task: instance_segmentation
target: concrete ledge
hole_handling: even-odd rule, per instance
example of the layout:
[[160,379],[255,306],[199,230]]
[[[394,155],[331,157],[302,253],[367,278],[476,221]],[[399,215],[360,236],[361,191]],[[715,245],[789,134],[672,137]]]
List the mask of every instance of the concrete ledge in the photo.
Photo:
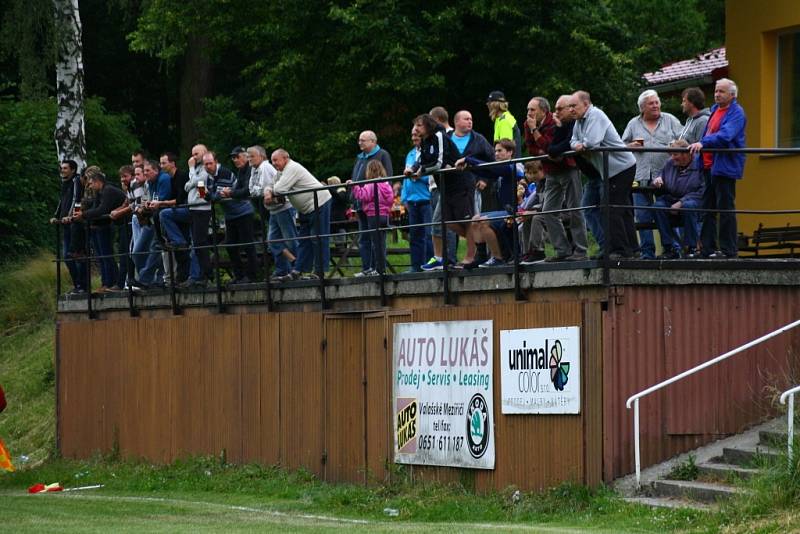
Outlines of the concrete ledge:
[[[800,286],[800,260],[783,259],[767,260],[687,260],[655,261],[628,260],[613,263],[608,271],[608,286],[644,285],[723,285]],[[520,286],[523,291],[532,291],[582,287],[604,288],[604,270],[598,261],[540,264],[521,267]],[[512,265],[498,268],[450,271],[450,291],[456,294],[484,292],[514,292],[514,273]],[[437,272],[384,276],[384,290],[387,297],[442,295],[444,272]],[[362,278],[334,278],[325,280],[325,298],[329,301],[372,301],[380,299],[379,277]],[[278,307],[314,304],[320,301],[320,290],[317,281],[295,281],[272,286],[270,290],[273,303]],[[267,299],[266,284],[249,284],[232,290],[222,290],[223,306],[264,305]],[[177,291],[176,302],[179,307],[216,307],[218,302],[215,289]],[[169,290],[136,292],[133,299],[136,309],[171,308],[171,300]],[[128,296],[125,291],[92,297],[92,305],[97,312],[128,309]],[[87,309],[86,297],[61,296],[57,310],[62,313],[85,313]]]

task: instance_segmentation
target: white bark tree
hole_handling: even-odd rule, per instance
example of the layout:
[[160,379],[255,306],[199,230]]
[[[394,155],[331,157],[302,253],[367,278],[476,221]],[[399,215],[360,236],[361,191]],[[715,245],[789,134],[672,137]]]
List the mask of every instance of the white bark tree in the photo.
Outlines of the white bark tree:
[[83,69],[82,54],[82,28],[80,18],[78,0],[53,0],[57,51],[56,64],[56,80],[57,114],[55,130],[54,134],[59,161],[70,159],[76,161],[80,170],[86,167],[86,158]]

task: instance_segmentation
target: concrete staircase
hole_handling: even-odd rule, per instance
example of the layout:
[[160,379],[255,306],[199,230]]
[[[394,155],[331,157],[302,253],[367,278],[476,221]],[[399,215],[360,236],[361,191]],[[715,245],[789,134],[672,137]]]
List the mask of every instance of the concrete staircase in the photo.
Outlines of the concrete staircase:
[[[786,447],[785,419],[778,419],[750,430],[742,434],[721,440],[643,471],[641,491],[636,489],[634,474],[614,482],[615,488],[622,493],[626,501],[660,507],[685,507],[706,510],[715,508],[721,501],[746,492],[737,482],[751,478],[759,473],[756,465],[778,460]],[[690,454],[696,466],[697,475],[694,480],[679,480],[669,479],[675,467],[687,464]]]

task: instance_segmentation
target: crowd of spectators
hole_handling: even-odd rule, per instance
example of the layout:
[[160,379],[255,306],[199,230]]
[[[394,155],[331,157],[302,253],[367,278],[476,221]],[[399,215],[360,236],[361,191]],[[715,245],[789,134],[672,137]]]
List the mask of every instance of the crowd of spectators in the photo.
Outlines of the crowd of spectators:
[[[716,82],[713,107],[707,110],[701,89],[687,88],[681,96],[685,122],[661,110],[660,97],[651,89],[638,96],[638,111],[620,135],[586,90],[559,96],[552,109],[547,98],[537,95],[528,102],[525,120],[518,124],[502,91],[492,91],[486,101],[493,128],[491,141],[473,129],[473,114],[461,109],[452,118],[442,106],[415,117],[400,182],[378,181],[394,174],[391,154],[380,146],[374,130],[361,131],[350,180],[331,176],[323,183],[281,147],[268,154],[264,146],[237,146],[229,152],[230,167],[202,144],[195,145],[186,163],[167,151],[155,162],[138,150],[113,181],[95,165],[80,172],[74,160],[62,161],[60,202],[51,222],[63,225],[62,251],[76,294],[88,290],[86,257],[97,256],[101,282],[97,292],[158,287],[173,283],[182,288],[205,288],[214,279],[211,258],[215,228],[223,229],[233,286],[258,281],[257,228],[265,231],[273,266],[270,281],[277,283],[298,279],[315,279],[331,267],[331,241],[349,220],[359,231],[360,270],[355,276],[377,276],[387,270],[386,232],[396,211],[407,213],[411,272],[441,270],[447,261],[454,268],[493,268],[517,259],[523,264],[589,260],[590,236],[612,259],[657,257],[653,228],[658,230],[663,251],[658,259],[736,257],[735,182],[743,176],[743,153],[712,153],[702,148],[743,148],[746,117],[736,100],[737,86],[728,78]],[[608,172],[608,202],[613,205],[606,235],[600,209],[606,188],[602,177]],[[456,258],[459,238],[467,242],[462,259]],[[523,156],[542,156],[524,164],[512,160]],[[697,208],[718,209],[721,213],[690,211]],[[609,150],[605,171],[602,149]],[[627,149],[677,149],[654,152]],[[443,236],[441,221],[446,221],[447,236]],[[554,253],[544,254],[549,241]]]

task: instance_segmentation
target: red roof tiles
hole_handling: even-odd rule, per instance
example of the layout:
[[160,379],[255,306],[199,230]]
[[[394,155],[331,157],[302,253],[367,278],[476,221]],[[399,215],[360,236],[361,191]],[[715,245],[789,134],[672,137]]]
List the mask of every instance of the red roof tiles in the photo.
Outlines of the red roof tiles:
[[643,76],[649,85],[661,84],[686,79],[701,78],[705,76],[710,76],[714,70],[728,66],[725,47],[721,47],[704,53],[699,54],[691,59],[679,61],[665,65],[660,69],[651,73],[645,73]]

